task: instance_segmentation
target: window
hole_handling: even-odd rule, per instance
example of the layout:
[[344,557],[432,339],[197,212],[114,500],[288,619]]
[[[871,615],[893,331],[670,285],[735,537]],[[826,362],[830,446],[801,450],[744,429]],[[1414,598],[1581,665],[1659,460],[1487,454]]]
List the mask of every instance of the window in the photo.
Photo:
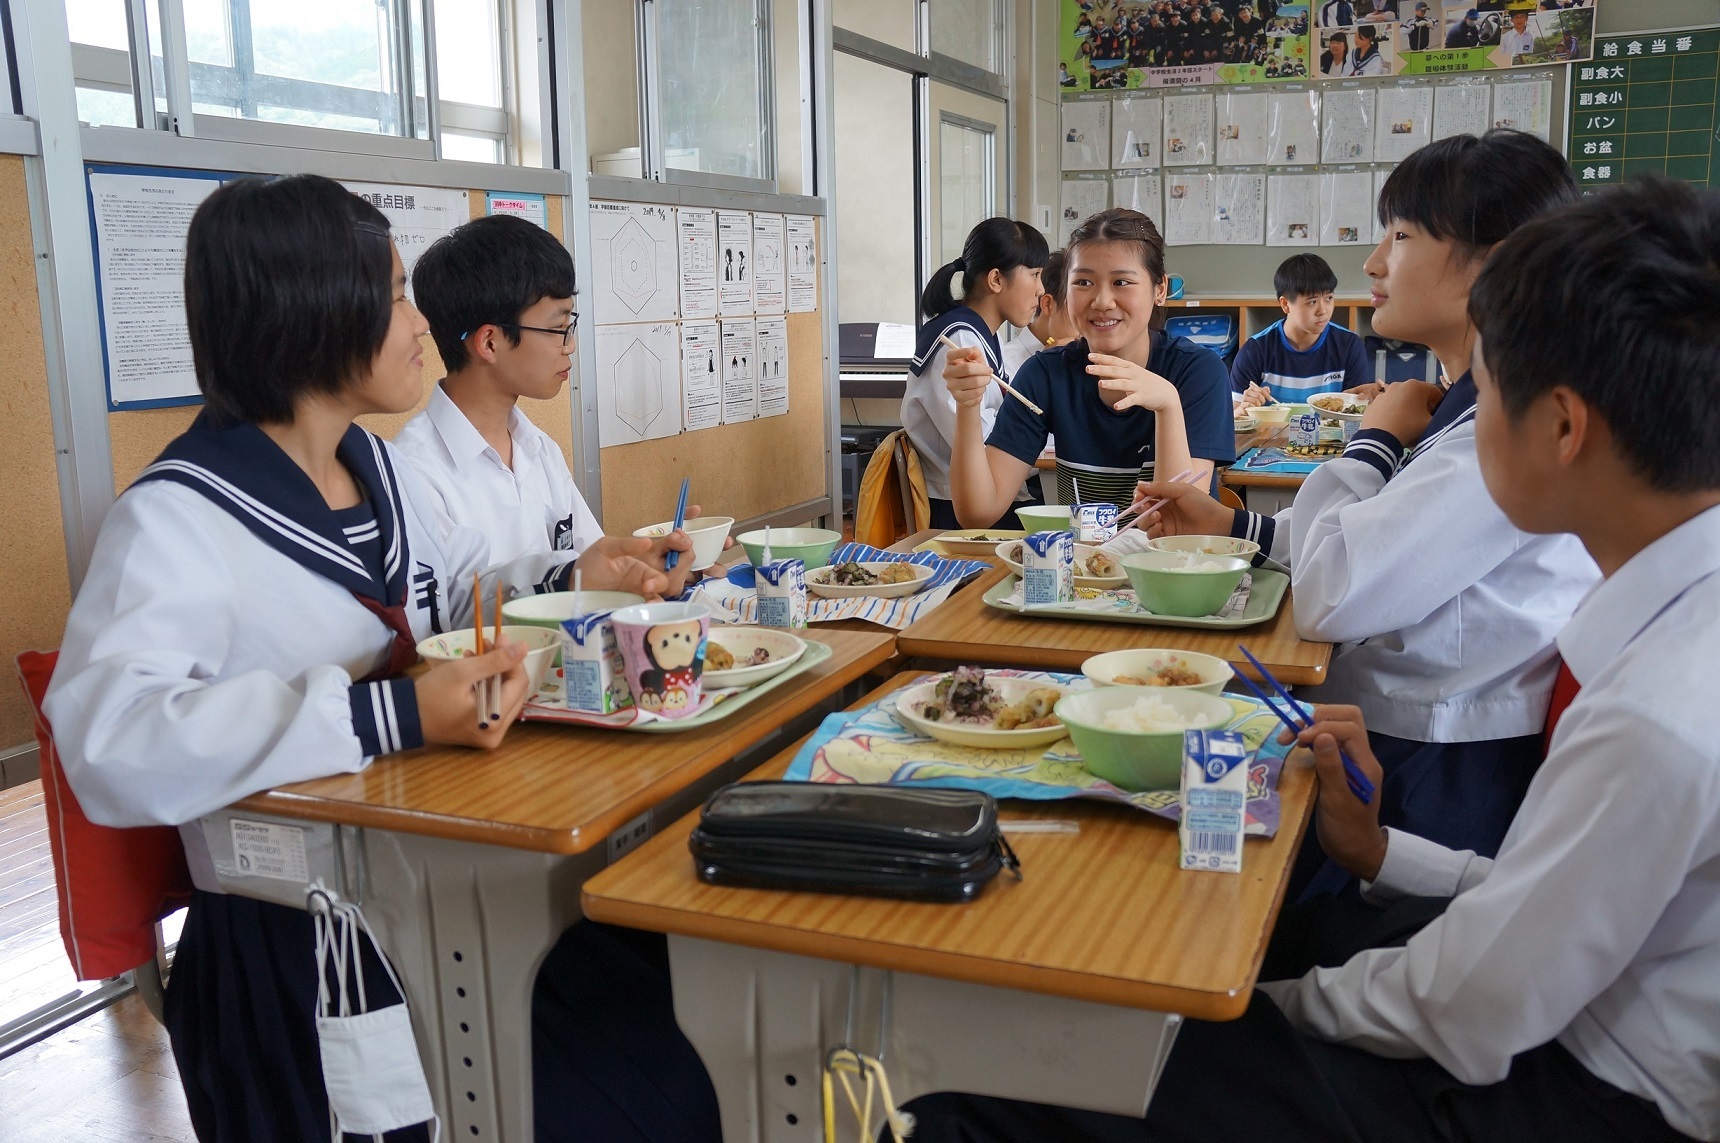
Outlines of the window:
[[930,38],[932,51],[992,73],[1000,72],[999,23],[996,0],[929,0]]
[[833,25],[837,28],[857,33],[890,46],[913,52],[919,52],[917,24],[920,0],[834,0],[832,12]]
[[995,192],[994,130],[989,126],[943,113],[939,121],[940,201],[940,265],[960,256],[966,237],[973,227],[994,214]]
[[770,124],[773,83],[766,12],[770,0],[657,0],[655,80],[664,168],[756,180],[773,180],[775,176]]
[[[426,57],[429,17],[436,19],[438,107],[444,157],[493,163],[507,160],[511,141],[506,56],[502,49],[501,23],[506,0],[183,0],[186,61],[193,112],[197,115],[428,140]],[[139,126],[132,93],[131,43],[126,0],[67,0],[80,119],[92,125]],[[161,49],[161,0],[145,0],[154,111],[166,114],[166,70]]]

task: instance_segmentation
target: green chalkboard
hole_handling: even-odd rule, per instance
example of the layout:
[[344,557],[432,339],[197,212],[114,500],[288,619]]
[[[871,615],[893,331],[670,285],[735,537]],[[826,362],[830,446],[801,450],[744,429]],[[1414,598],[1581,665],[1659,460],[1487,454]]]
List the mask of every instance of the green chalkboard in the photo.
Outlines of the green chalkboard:
[[1593,63],[1573,64],[1569,109],[1569,160],[1584,191],[1622,183],[1629,176],[1648,173],[1664,174],[1700,185],[1720,185],[1720,119],[1715,112],[1720,89],[1720,26],[1596,38]]

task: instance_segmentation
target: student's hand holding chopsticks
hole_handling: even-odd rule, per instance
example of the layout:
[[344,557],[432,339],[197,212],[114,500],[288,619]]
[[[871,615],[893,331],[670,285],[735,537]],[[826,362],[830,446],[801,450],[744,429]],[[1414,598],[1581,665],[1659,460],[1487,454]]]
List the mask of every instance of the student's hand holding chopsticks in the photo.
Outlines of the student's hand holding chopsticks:
[[[517,719],[528,697],[529,680],[523,664],[528,647],[502,638],[494,649],[483,654],[439,664],[414,680],[420,727],[426,744],[464,745],[488,749],[500,744],[508,728]],[[499,675],[501,680],[500,712],[480,711],[480,701],[488,689],[480,684]],[[500,713],[499,719],[491,720],[490,713]]]
[[1135,523],[1152,537],[1171,535],[1230,535],[1237,511],[1219,503],[1205,492],[1206,483],[1204,479],[1199,483],[1164,481],[1137,484],[1135,502],[1159,500],[1159,506],[1147,509]]
[[954,399],[958,408],[980,408],[993,381],[993,373],[980,348],[974,346],[947,350],[943,375],[946,387]]
[[[1351,790],[1340,751],[1347,754],[1378,791],[1383,787],[1383,770],[1372,752],[1361,711],[1352,705],[1314,705],[1311,725],[1296,736],[1296,743],[1311,750],[1318,781],[1316,830],[1321,847],[1337,864],[1364,881],[1376,880],[1386,852],[1388,837],[1379,824],[1379,794],[1364,802]],[[1287,729],[1279,734],[1280,743],[1288,744],[1291,734]]]
[[[575,566],[582,575],[584,589],[630,592],[650,599],[662,597],[670,587],[670,579],[660,567],[653,564],[654,546],[666,539],[605,536],[591,544],[579,557]],[[686,540],[686,551],[692,545],[683,531],[675,534]],[[660,562],[661,554],[654,555]]]
[[1266,387],[1255,383],[1250,383],[1249,387],[1243,392],[1241,400],[1242,406],[1246,409],[1250,409],[1263,406],[1273,400],[1270,390]]
[[1444,395],[1440,387],[1421,381],[1401,381],[1390,385],[1370,403],[1361,423],[1362,429],[1378,429],[1388,432],[1406,448],[1412,447],[1419,442]]
[[1180,410],[1180,397],[1176,389],[1167,379],[1133,362],[1106,354],[1091,353],[1086,372],[1097,379],[1100,389],[1110,396],[1119,393],[1125,394],[1113,407],[1119,411],[1137,407],[1158,413],[1174,407]]

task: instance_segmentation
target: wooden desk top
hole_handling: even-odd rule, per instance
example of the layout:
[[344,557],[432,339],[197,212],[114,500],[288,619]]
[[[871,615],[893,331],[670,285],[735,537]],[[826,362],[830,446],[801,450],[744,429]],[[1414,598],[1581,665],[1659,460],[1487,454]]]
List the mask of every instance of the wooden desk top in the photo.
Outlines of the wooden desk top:
[[252,812],[383,829],[551,853],[578,854],[603,843],[614,830],[680,791],[892,657],[895,639],[890,633],[819,630],[805,634],[833,648],[834,656],[726,719],[695,730],[676,733],[643,733],[528,722],[513,726],[502,746],[489,753],[457,747],[433,747],[380,759],[363,771],[284,786],[246,798],[236,806]]
[[[1314,785],[1311,767],[1295,758],[1283,770],[1281,826],[1275,838],[1246,840],[1241,875],[1180,871],[1178,833],[1171,823],[1123,806],[1076,800],[1051,803],[1005,802],[1002,817],[1074,820],[1079,834],[1014,834],[1008,839],[1023,861],[1023,881],[1002,872],[976,901],[962,905],[916,903],[866,897],[719,888],[698,881],[686,845],[698,815],[691,813],[588,882],[582,891],[585,915],[606,922],[881,968],[1216,1020],[1235,1019],[1245,1010],[1310,812]],[[799,747],[791,748],[748,776],[754,780],[779,777]],[[919,676],[904,673],[867,697],[867,703]]]
[[1289,590],[1276,615],[1270,622],[1242,629],[1215,630],[1017,616],[985,604],[983,593],[1010,573],[1001,567],[957,592],[946,603],[904,629],[897,638],[902,655],[946,661],[1004,665],[1035,669],[1078,671],[1086,658],[1106,651],[1143,647],[1179,649],[1209,654],[1231,661],[1235,670],[1259,678],[1237,649],[1244,641],[1280,681],[1292,684],[1322,683],[1332,650],[1329,643],[1302,641],[1295,631]]
[[[1243,471],[1232,466],[1222,474],[1221,483],[1230,487],[1247,487],[1297,489],[1306,481],[1306,474],[1279,474]],[[1236,453],[1239,458],[1248,448],[1282,446],[1288,431],[1288,424],[1262,424],[1248,433],[1238,433],[1236,439]]]

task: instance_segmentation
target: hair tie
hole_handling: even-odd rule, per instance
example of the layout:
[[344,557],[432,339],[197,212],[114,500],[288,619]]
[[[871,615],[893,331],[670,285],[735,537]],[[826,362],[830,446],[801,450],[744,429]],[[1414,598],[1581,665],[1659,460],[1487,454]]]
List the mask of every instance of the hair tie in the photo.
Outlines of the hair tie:
[[957,272],[966,273],[967,267],[964,258],[959,256],[950,263]]

